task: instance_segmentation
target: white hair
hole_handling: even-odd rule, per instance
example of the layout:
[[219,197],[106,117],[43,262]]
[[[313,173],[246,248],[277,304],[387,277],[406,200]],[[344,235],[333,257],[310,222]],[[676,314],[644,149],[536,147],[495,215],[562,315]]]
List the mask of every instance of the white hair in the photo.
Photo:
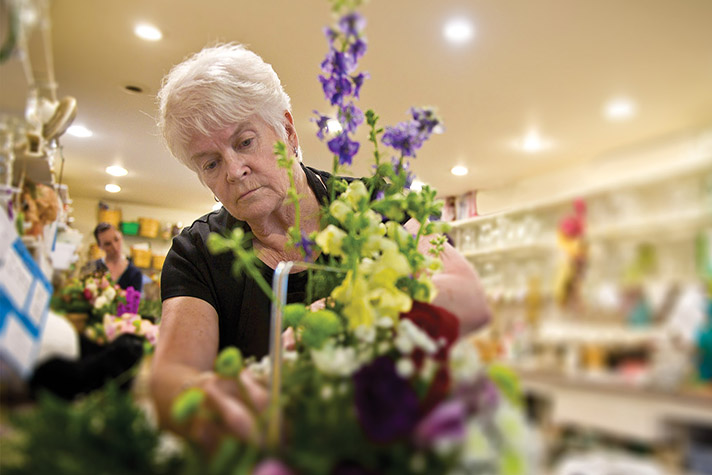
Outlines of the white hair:
[[164,78],[157,96],[159,107],[158,124],[168,148],[179,161],[197,173],[196,165],[190,160],[187,150],[190,141],[196,134],[207,136],[230,125],[239,123],[256,114],[269,125],[286,142],[285,111],[291,111],[290,100],[273,68],[260,57],[240,44],[228,43],[205,48],[172,68]]

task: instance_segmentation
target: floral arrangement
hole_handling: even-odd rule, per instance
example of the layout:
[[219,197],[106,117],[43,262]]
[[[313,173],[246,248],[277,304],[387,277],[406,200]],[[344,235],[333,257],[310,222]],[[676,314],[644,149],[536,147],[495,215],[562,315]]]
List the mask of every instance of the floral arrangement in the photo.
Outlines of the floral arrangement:
[[87,338],[100,344],[111,342],[121,334],[130,333],[145,337],[151,348],[155,345],[158,335],[158,325],[148,319],[142,318],[139,314],[142,302],[140,292],[130,287],[125,290],[113,282],[110,276],[104,273],[94,273],[81,278],[73,278],[52,298],[52,309],[59,312],[68,313],[83,313],[89,315],[85,326],[81,331]]
[[[297,222],[290,230],[290,243],[306,257],[319,256],[297,264],[309,269],[308,300],[324,297],[323,309],[293,303],[283,308],[283,329],[293,328],[297,337],[294,351],[285,351],[281,362],[281,410],[284,422],[277,440],[270,440],[268,425],[274,411],[260,419],[268,439],[260,446],[227,438],[216,454],[227,471],[240,466],[259,474],[406,473],[526,473],[526,426],[521,410],[516,377],[506,368],[497,364],[483,365],[472,342],[459,341],[459,322],[455,316],[431,303],[436,291],[431,279],[438,270],[448,225],[430,218],[440,214],[442,203],[435,200],[436,191],[425,185],[420,191],[408,190],[412,179],[407,162],[431,135],[442,130],[442,123],[431,108],[411,108],[410,119],[393,127],[379,128],[377,115],[371,109],[364,114],[354,103],[368,74],[357,71],[358,61],[368,48],[363,33],[366,20],[355,11],[360,1],[333,1],[339,21],[325,30],[330,50],[321,65],[320,83],[343,129],[330,137],[325,126],[331,117],[316,112],[317,135],[333,154],[333,177],[328,184],[331,201],[323,206],[321,230],[306,236],[299,227],[299,200],[291,173],[292,162],[282,142],[275,149],[280,165],[288,171],[292,185],[288,198],[296,209]],[[236,272],[247,272],[273,300],[275,296],[258,271],[257,257],[244,244],[250,237],[237,228],[229,236],[211,235],[208,244],[212,252],[233,252]],[[365,119],[374,149],[374,176],[349,182],[336,177],[342,168],[351,164],[361,145],[352,136]],[[217,374],[234,379],[245,367],[267,383],[273,372],[269,358],[245,361],[234,347],[222,351],[216,362]],[[210,417],[201,389],[187,389],[173,404],[175,421],[186,424],[194,417]],[[420,240],[433,235],[429,254],[418,251]],[[413,235],[401,224],[410,218],[420,224]],[[385,147],[395,152],[387,161]]]
[[105,313],[116,313],[119,305],[126,304],[126,292],[117,285],[107,274],[97,273],[78,278],[72,278],[53,298],[51,304],[53,310],[65,313],[86,313],[90,315],[89,323],[99,323]]

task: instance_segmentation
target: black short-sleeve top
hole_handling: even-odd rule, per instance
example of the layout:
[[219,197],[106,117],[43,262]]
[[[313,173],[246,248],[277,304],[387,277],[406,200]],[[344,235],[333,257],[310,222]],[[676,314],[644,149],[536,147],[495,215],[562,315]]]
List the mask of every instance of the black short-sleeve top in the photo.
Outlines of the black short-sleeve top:
[[[233,256],[229,252],[216,255],[211,254],[207,247],[207,240],[210,233],[215,232],[223,234],[239,225],[248,233],[250,229],[247,223],[236,219],[224,208],[204,215],[174,238],[162,269],[161,280],[161,300],[182,296],[194,297],[205,301],[214,307],[219,317],[219,349],[229,346],[237,346],[244,355],[260,357],[268,353],[271,303],[253,279],[246,275],[236,276],[232,273]],[[309,185],[321,204],[329,199],[325,185],[330,177],[328,173],[303,166]],[[290,274],[288,282],[288,302],[304,302],[306,295],[307,271]],[[261,271],[267,282],[271,284],[274,270],[262,264]]]

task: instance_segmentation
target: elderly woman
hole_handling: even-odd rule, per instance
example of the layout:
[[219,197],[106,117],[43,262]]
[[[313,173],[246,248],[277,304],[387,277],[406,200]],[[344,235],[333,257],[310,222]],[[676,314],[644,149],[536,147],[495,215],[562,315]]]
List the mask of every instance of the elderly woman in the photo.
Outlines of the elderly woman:
[[[265,408],[267,401],[265,389],[254,381],[247,371],[241,377],[246,390],[238,394],[237,384],[219,380],[211,371],[218,351],[227,346],[237,346],[246,355],[262,356],[268,352],[269,301],[250,277],[232,275],[232,255],[212,255],[205,244],[211,231],[221,233],[238,226],[252,234],[252,245],[259,259],[265,264],[263,272],[269,283],[278,262],[303,259],[298,251],[287,248],[287,230],[295,222],[294,207],[287,202],[288,173],[279,167],[273,150],[276,141],[283,141],[295,159],[293,169],[297,191],[300,198],[300,227],[306,234],[319,229],[320,205],[328,196],[325,184],[330,174],[305,167],[300,160],[299,139],[290,107],[290,101],[272,67],[242,45],[228,44],[205,49],[173,68],[164,80],[159,96],[161,130],[170,150],[177,159],[196,173],[201,182],[212,191],[223,207],[198,219],[174,240],[163,267],[161,292],[163,303],[160,341],[153,361],[152,390],[162,423],[169,425],[170,402],[185,388],[195,385],[203,388],[211,405],[221,416],[221,421],[197,421],[188,430],[191,436],[209,446],[221,432],[229,432],[244,438],[254,436],[254,415],[247,407]],[[489,315],[477,277],[472,267],[449,245],[443,255],[444,270],[433,279],[439,291],[434,303],[448,309],[460,318],[463,331],[473,330],[488,320]],[[304,301],[306,274],[303,270],[290,276],[289,301]],[[417,231],[417,222],[407,222],[406,228]],[[424,238],[422,251],[427,250],[428,240]]]

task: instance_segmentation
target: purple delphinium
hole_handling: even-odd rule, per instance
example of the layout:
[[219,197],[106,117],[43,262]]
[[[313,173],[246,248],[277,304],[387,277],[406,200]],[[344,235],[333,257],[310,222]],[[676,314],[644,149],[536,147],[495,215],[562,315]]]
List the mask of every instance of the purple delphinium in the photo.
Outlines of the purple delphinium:
[[306,259],[310,260],[312,259],[315,242],[308,237],[304,232],[302,232],[300,241],[295,246],[304,250],[305,255]]
[[350,103],[339,109],[337,117],[344,130],[350,133],[354,133],[359,125],[364,122],[364,115],[362,111],[351,102]]
[[413,173],[409,171],[410,166],[409,162],[400,159],[396,157],[392,157],[391,162],[393,166],[393,170],[396,175],[400,174],[402,170],[406,174],[405,179],[404,188],[409,190],[415,177]]
[[394,127],[387,127],[382,138],[383,143],[401,152],[402,156],[408,156],[415,157],[417,151],[429,137],[441,127],[441,122],[437,117],[432,109],[426,108],[411,108],[409,112],[414,119],[405,122],[401,122]]
[[358,151],[360,146],[359,142],[351,140],[346,132],[343,132],[327,142],[328,147],[331,152],[338,156],[340,165],[351,165],[353,157]]
[[387,443],[408,435],[418,422],[419,410],[419,402],[417,394],[410,384],[397,373],[394,361],[390,358],[384,356],[376,359],[369,364],[363,367],[353,375],[354,385],[354,398],[358,420],[367,437],[377,443]]
[[467,416],[466,406],[463,401],[456,399],[441,404],[434,408],[417,426],[414,433],[415,443],[422,448],[428,448],[433,446],[435,442],[444,440],[453,441],[462,441],[465,436],[465,428]]
[[318,128],[317,137],[321,140],[323,140],[325,136],[324,133],[328,131],[328,122],[330,119],[330,117],[322,114],[315,110],[313,112],[318,116],[309,120],[315,122]]
[[[367,47],[362,31],[365,25],[365,19],[355,11],[341,17],[336,27],[330,27],[323,30],[329,44],[329,50],[321,65],[323,74],[319,76],[323,91],[330,104],[337,107],[337,117],[342,127],[342,133],[328,141],[328,147],[338,158],[338,164],[343,165],[351,164],[353,156],[358,152],[359,144],[349,137],[365,119],[362,112],[349,98],[358,98],[363,84],[368,75],[364,73],[353,74],[358,65],[358,60],[365,54]],[[324,141],[327,117],[317,113],[319,118],[314,120],[318,125],[317,137]]]

